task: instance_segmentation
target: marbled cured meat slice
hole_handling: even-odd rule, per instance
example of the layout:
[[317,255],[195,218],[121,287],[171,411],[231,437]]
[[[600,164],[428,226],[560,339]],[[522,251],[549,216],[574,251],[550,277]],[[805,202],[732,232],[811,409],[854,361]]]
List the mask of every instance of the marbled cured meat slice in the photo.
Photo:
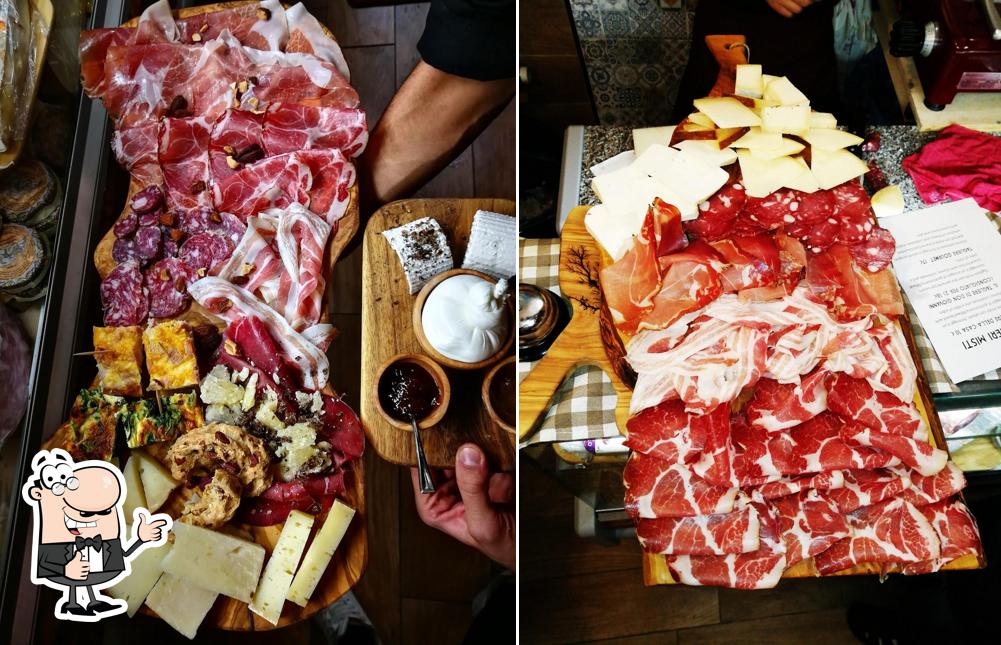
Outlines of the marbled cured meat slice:
[[909,438],[927,443],[928,433],[921,416],[912,402],[904,402],[887,392],[875,391],[867,380],[854,378],[844,373],[835,373],[827,380],[828,406],[833,412],[875,431]]
[[228,6],[219,11],[210,12],[179,19],[176,22],[180,42],[189,43],[207,42],[217,38],[226,30],[244,46],[262,50],[281,51],[288,40],[288,28],[286,20],[286,13],[279,0],[264,0],[256,4]]
[[778,250],[770,235],[760,235],[721,240],[710,244],[729,266],[721,271],[720,280],[724,291],[738,291],[772,285],[777,281],[780,262]]
[[895,251],[895,240],[891,232],[878,226],[873,229],[868,237],[862,242],[849,246],[849,250],[857,265],[871,273],[876,273],[885,269],[891,264]]
[[193,117],[189,118],[164,118],[161,123],[158,153],[158,158],[167,188],[167,203],[170,208],[190,209],[211,206],[211,200],[208,145],[211,124],[204,119]]
[[718,274],[708,263],[697,260],[686,259],[689,254],[683,252],[660,258],[667,269],[662,278],[659,289],[652,301],[652,308],[643,314],[639,324],[639,329],[659,329],[669,327],[687,314],[698,310],[719,296],[723,289]]
[[797,239],[780,231],[775,233],[775,241],[779,257],[779,281],[785,285],[788,293],[792,293],[799,282],[803,270],[807,264],[807,256],[805,246]]
[[281,259],[272,244],[277,233],[278,221],[276,217],[262,216],[248,218],[245,232],[228,261],[221,266],[217,273],[219,277],[235,283],[251,293],[258,294],[266,301],[275,299],[277,292],[277,277],[281,269]]
[[335,65],[305,53],[290,53],[262,51],[243,48],[243,54],[250,60],[252,67],[242,76],[243,80],[252,76],[257,80],[240,97],[242,109],[263,109],[276,103],[301,103],[329,107],[354,108],[359,106],[359,96]]
[[244,166],[228,177],[219,179],[212,187],[213,204],[218,210],[232,213],[244,221],[249,217],[271,208],[284,208],[293,203],[309,203],[309,189],[313,182],[312,170],[293,153],[267,158]]
[[797,384],[793,383],[783,384],[771,379],[760,379],[755,387],[753,397],[744,409],[749,423],[760,426],[772,433],[799,425],[827,409],[826,371],[820,368],[805,377]]
[[136,231],[138,227],[138,215],[131,211],[129,211],[115,223],[113,230],[116,238],[124,238],[132,236]]
[[[258,317],[267,327],[271,335],[281,346],[287,357],[298,369],[304,386],[311,389],[321,389],[326,385],[329,375],[329,362],[325,353],[305,336],[293,329],[283,317],[247,291],[218,277],[205,277],[191,284],[188,289],[191,296],[203,306],[228,322],[233,322],[241,318],[251,316]],[[313,333],[323,333],[318,328]]]
[[350,73],[342,52],[336,41],[331,38],[324,30],[317,19],[300,2],[288,9],[286,15],[289,37],[284,51],[292,53],[298,52],[313,55],[334,65],[346,79],[350,79]]
[[821,255],[838,241],[839,224],[833,216],[826,219],[812,222],[798,221],[786,227],[786,233],[800,240],[809,251],[811,255]]
[[902,476],[890,468],[886,470],[854,470],[845,472],[845,485],[838,489],[828,491],[825,495],[837,508],[842,513],[850,513],[863,506],[869,506],[893,497],[897,497],[911,486],[910,478]]
[[[768,354],[766,359],[764,376],[781,384],[796,384],[800,382],[802,375],[810,373],[820,361],[829,329],[821,324],[800,325],[773,327],[768,338]],[[820,405],[819,400],[813,399],[815,405]]]
[[684,222],[685,230],[699,238],[708,241],[714,241],[728,237],[732,233],[736,219],[742,209],[747,198],[743,185],[735,181],[727,184],[706,201],[699,204],[699,211],[697,219]]
[[919,507],[945,500],[964,489],[966,485],[966,480],[963,471],[950,460],[943,469],[933,476],[925,476],[914,470],[895,469],[899,476],[909,478],[910,486],[901,494],[902,498]]
[[839,221],[839,228],[837,240],[843,244],[850,245],[862,243],[868,238],[875,225],[872,218],[870,200],[863,186],[858,181],[849,181],[834,187],[831,191],[834,197],[834,217]]
[[739,510],[725,514],[706,515],[687,517],[673,517],[653,519],[639,519],[636,523],[637,536],[643,549],[646,553],[702,556],[746,553],[756,551],[760,545],[758,513],[752,505]]
[[790,476],[756,485],[751,488],[750,493],[763,499],[775,499],[794,495],[803,491],[814,490],[832,490],[841,488],[845,483],[844,472],[835,470],[820,473],[797,476]]
[[693,435],[702,438],[702,451],[698,458],[691,465],[693,472],[711,484],[719,486],[736,486],[738,482],[733,469],[733,449],[730,428],[730,403],[724,402],[708,413],[691,416],[689,424]]
[[104,312],[104,325],[109,326],[131,326],[145,323],[148,312],[147,298],[143,288],[143,276],[138,262],[128,261],[119,264],[105,277],[100,286],[101,299]]
[[811,255],[807,266],[806,281],[811,290],[819,297],[832,302],[833,307],[839,314],[839,318],[859,318],[877,312],[894,317],[904,314],[903,301],[894,276],[889,269],[870,274],[855,263],[848,248],[836,243],[824,253]]
[[190,237],[180,246],[178,256],[195,274],[201,277],[215,272],[230,256],[236,246],[227,238],[213,233],[202,233]]
[[728,513],[733,510],[739,491],[737,487],[724,487],[711,485],[694,474],[690,468],[683,464],[667,462],[657,458],[636,453],[630,456],[623,473],[625,488],[624,504],[627,512],[634,518],[684,517]]
[[119,164],[127,170],[135,181],[144,186],[159,185],[164,181],[158,158],[159,132],[159,123],[151,120],[138,123],[129,127],[116,128],[112,138],[111,146]]
[[112,247],[112,256],[116,263],[135,262],[144,265],[144,260],[141,255],[137,244],[135,238],[131,237],[120,237],[115,240]]
[[900,461],[923,475],[928,476],[934,475],[944,468],[948,459],[948,453],[931,445],[925,440],[916,440],[907,436],[876,431],[864,426],[847,426],[841,430],[842,439],[852,445],[870,447],[897,457]]
[[109,48],[125,45],[131,36],[131,30],[116,28],[103,28],[82,31],[80,35],[79,54],[82,87],[88,96],[102,96],[106,91],[107,77],[105,73],[105,60]]
[[138,256],[146,263],[160,257],[162,249],[162,233],[159,226],[142,226],[137,230],[134,239]]
[[761,589],[774,587],[778,582],[786,566],[785,548],[776,516],[767,504],[752,503],[759,514],[759,549],[749,553],[720,556],[667,556],[667,563],[674,578],[684,584],[714,586],[742,589]]
[[263,115],[262,145],[269,155],[276,155],[299,150],[330,148],[341,150],[346,157],[353,158],[361,154],[368,140],[368,131],[365,111],[358,109],[314,106],[310,105],[281,103],[275,105]]
[[651,208],[646,215],[639,235],[634,237],[632,247],[618,260],[600,270],[599,277],[603,297],[619,330],[625,333],[635,332],[642,316],[653,307],[653,299],[660,289],[661,277],[656,255],[654,213]]
[[345,214],[350,201],[350,189],[354,185],[356,177],[355,166],[337,149],[311,149],[296,153],[301,161],[309,168],[312,174],[312,182],[309,192],[309,202],[302,205],[308,206],[309,210],[322,218],[332,226]]
[[243,163],[258,161],[267,154],[264,148],[263,114],[258,114],[251,111],[229,109],[212,125],[209,142],[209,154],[212,177],[214,181],[221,181],[236,173]]
[[946,564],[958,558],[968,555],[983,557],[983,549],[978,528],[975,520],[965,505],[957,500],[950,500],[917,508],[926,518],[935,532],[940,544],[939,557],[916,563],[906,564],[902,567],[902,572],[906,575],[930,573],[939,570]]
[[909,348],[899,327],[894,324],[887,324],[870,331],[886,361],[886,369],[868,378],[870,385],[875,389],[893,393],[901,402],[908,403],[914,400],[918,372]]
[[887,502],[862,508],[849,516],[852,535],[815,556],[815,563],[821,575],[826,575],[864,563],[914,563],[937,559],[941,552],[940,541],[932,525],[919,509],[902,499],[894,499]]
[[691,415],[685,412],[683,402],[678,399],[672,399],[650,407],[629,418],[626,424],[628,436],[624,444],[636,453],[649,455],[670,463],[688,463],[696,459],[703,449],[704,437],[693,434],[690,425]]
[[[833,217],[835,206],[835,196],[831,190],[818,190],[812,193],[806,193],[799,191],[791,191],[794,195],[799,204],[797,209],[792,214],[795,222],[799,224],[807,224],[823,222]],[[788,226],[791,221],[784,220]]]
[[788,496],[771,501],[775,510],[786,553],[786,566],[788,567],[821,553],[840,541],[850,536],[850,528],[847,520],[830,501],[816,491],[811,490],[804,493]]
[[145,286],[148,293],[149,305],[149,315],[154,318],[172,318],[186,310],[190,303],[190,298],[187,292],[189,285],[196,279],[196,275],[182,262],[175,258],[166,258],[147,268],[145,272]]

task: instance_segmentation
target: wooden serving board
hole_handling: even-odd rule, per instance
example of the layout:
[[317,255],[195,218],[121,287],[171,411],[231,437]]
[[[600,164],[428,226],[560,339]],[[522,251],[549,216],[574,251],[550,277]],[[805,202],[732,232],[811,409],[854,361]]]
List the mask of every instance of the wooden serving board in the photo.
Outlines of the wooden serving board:
[[[264,631],[291,625],[307,618],[336,601],[357,583],[366,568],[368,555],[366,506],[363,459],[356,459],[352,465],[352,474],[346,480],[347,489],[339,498],[357,511],[348,530],[306,607],[286,601],[278,625],[274,625],[250,611],[247,603],[220,595],[200,627],[239,631]],[[359,229],[358,183],[351,188],[348,207],[344,215],[337,223],[334,235],[328,240],[325,252],[326,276],[329,282],[336,261]],[[223,530],[260,544],[270,557],[284,524],[260,528],[231,521]],[[116,265],[111,253],[115,238],[112,226],[94,250],[94,264],[103,279]],[[227,324],[193,301],[191,307],[176,318],[195,324],[211,323],[223,330]],[[182,9],[172,12],[176,19],[223,10],[238,5],[256,4],[255,0],[245,0]],[[160,510],[176,518],[180,516],[191,491],[178,487]],[[129,212],[129,199],[144,186],[132,181],[119,220]],[[60,428],[46,443],[46,447],[63,445],[66,439],[64,429]],[[321,321],[329,321],[330,288],[324,291]],[[162,461],[167,446],[156,444],[149,449],[152,454]],[[316,517],[313,532],[317,531],[327,516],[323,514]],[[123,24],[124,27],[136,27],[138,17]],[[143,605],[142,612],[155,616],[155,612]],[[323,391],[331,396],[336,394],[329,385]],[[338,351],[335,338],[330,351]],[[332,39],[332,34],[324,28]]]
[[[512,201],[501,199],[414,199],[391,203],[375,213],[366,226],[363,242],[361,401],[361,417],[369,443],[383,459],[401,465],[416,465],[411,432],[396,429],[381,417],[374,404],[375,372],[384,361],[399,353],[424,353],[414,333],[412,311],[417,294],[411,295],[399,259],[383,235],[384,231],[427,216],[436,219],[444,230],[457,266],[461,266],[475,212],[482,209],[513,216],[516,207]],[[450,406],[440,424],[421,432],[428,463],[434,467],[454,468],[456,450],[462,443],[471,442],[483,447],[493,468],[510,472],[514,467],[514,436],[493,424],[482,402],[481,391],[482,380],[487,370],[456,370],[445,368],[452,389]]]
[[[619,396],[615,415],[620,432],[625,436],[631,390],[635,377],[624,358],[624,343],[612,323],[611,316],[603,300],[597,278],[599,269],[612,261],[585,229],[584,217],[589,207],[579,206],[570,213],[562,231],[559,276],[561,291],[573,302],[574,318],[545,356],[522,382],[520,391],[519,432],[526,436],[548,408],[551,397],[570,369],[581,364],[594,364],[600,366],[610,378]],[[915,402],[930,431],[929,440],[940,448],[947,450],[940,422],[932,404],[932,399],[908,319],[902,317],[898,323],[907,340],[918,374]],[[644,580],[647,585],[675,584],[663,555],[643,554]],[[811,558],[793,566],[782,575],[787,578],[818,577],[818,573]],[[986,566],[983,559],[971,555],[959,558],[944,566],[946,570],[975,569]],[[879,564],[857,565],[832,575],[881,574]]]

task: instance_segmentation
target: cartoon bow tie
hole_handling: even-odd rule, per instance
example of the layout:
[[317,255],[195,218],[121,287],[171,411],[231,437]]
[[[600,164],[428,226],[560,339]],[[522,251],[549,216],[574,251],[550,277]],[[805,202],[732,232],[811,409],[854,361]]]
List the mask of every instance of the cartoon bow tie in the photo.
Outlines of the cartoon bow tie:
[[102,550],[102,539],[100,535],[93,538],[76,537],[75,542],[75,546],[78,551],[88,547],[92,548],[98,551]]

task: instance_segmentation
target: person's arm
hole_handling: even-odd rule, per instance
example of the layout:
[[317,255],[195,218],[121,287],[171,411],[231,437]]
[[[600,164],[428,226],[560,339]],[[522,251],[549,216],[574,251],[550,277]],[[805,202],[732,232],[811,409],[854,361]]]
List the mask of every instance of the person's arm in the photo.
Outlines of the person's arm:
[[806,7],[813,4],[814,0],[767,0],[767,4],[775,11],[784,17],[789,18],[799,13]]
[[469,145],[504,108],[514,95],[515,86],[513,78],[483,81],[461,77],[438,70],[422,60],[400,88],[370,136],[367,148],[359,163],[363,179],[361,183],[363,213],[367,215],[384,204],[411,194],[433,178]]

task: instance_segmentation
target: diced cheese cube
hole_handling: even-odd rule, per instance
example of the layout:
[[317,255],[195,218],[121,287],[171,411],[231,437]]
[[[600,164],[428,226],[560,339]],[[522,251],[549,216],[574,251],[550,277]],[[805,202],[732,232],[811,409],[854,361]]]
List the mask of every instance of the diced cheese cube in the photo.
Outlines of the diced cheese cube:
[[136,460],[145,498],[146,508],[151,512],[157,511],[167,499],[171,493],[179,484],[165,467],[143,450],[139,449],[131,451],[130,461]]
[[641,155],[651,144],[658,143],[664,146],[669,145],[672,138],[675,126],[664,126],[635,129],[632,131],[635,155]]
[[837,127],[837,121],[833,114],[822,112],[810,112],[809,128],[825,128],[832,129]]
[[821,149],[831,151],[849,147],[862,143],[862,138],[848,132],[836,129],[830,129],[812,128],[802,135],[803,139],[809,143],[813,149]]
[[877,218],[897,215],[903,212],[905,207],[904,199],[899,185],[889,185],[878,191],[871,197],[871,205]]
[[787,180],[784,184],[785,187],[807,193],[812,193],[819,190],[819,186],[810,168],[802,158],[798,156],[792,158],[800,169],[800,174],[795,177],[791,180]]
[[314,538],[294,578],[287,596],[288,600],[304,607],[308,602],[333,555],[343,538],[355,513],[354,509],[347,506],[339,500],[335,500],[322,526]]
[[795,180],[802,172],[801,168],[791,157],[781,157],[769,160],[755,158],[749,150],[738,150],[738,156],[741,170],[742,180],[747,195],[751,197],[764,197]]
[[147,596],[146,603],[165,622],[189,639],[194,639],[199,626],[213,605],[218,594],[192,584],[187,581],[165,572]]
[[218,532],[175,521],[173,528],[175,539],[173,548],[162,561],[164,571],[200,587],[249,603],[256,588],[262,570],[265,552],[261,545]]
[[633,219],[611,212],[605,205],[599,204],[591,207],[585,215],[584,220],[585,226],[588,232],[615,261],[621,258],[632,245],[632,239],[639,231],[639,227]]
[[288,517],[260,580],[252,602],[249,607],[252,611],[271,623],[277,625],[295,572],[306,545],[314,520],[313,516],[294,509]]
[[768,132],[775,132],[791,134],[801,134],[808,130],[809,124],[809,105],[799,105],[797,106],[782,106],[766,107],[762,109],[762,130]]
[[763,96],[762,73],[762,69],[761,65],[747,64],[736,65],[735,72],[736,72],[735,85],[735,94],[753,98],[760,98]]
[[866,164],[852,153],[844,149],[829,151],[814,147],[811,152],[811,169],[821,189],[828,189],[850,180],[856,179],[868,171]]
[[787,77],[783,76],[776,79],[769,83],[763,94],[765,99],[776,101],[782,106],[790,106],[809,105],[809,99],[797,88],[791,82]]
[[697,156],[701,156],[706,162],[720,167],[728,165],[736,162],[737,158],[736,152],[730,147],[725,147],[721,149],[716,141],[708,140],[686,140],[679,142],[673,146],[676,149],[689,152]]
[[126,488],[126,497],[124,501],[123,508],[125,520],[127,524],[131,524],[133,520],[133,511],[137,508],[146,508],[146,501],[141,480],[139,466],[139,460],[132,456],[126,463],[122,471],[125,480]]
[[687,120],[694,124],[707,129],[715,129],[716,127],[712,120],[704,114],[700,112],[695,112],[688,115]]
[[761,125],[761,118],[749,108],[745,106],[736,99],[729,97],[706,97],[694,101],[695,108],[707,115],[719,128],[745,127]]
[[751,128],[745,135],[733,143],[730,147],[738,148],[778,149],[782,144],[783,137],[781,133],[777,132],[765,132],[760,128]]
[[781,145],[775,148],[765,148],[755,147],[749,148],[754,157],[767,160],[796,154],[803,150],[805,146],[799,142],[786,138],[782,138]]
[[127,613],[131,618],[136,613],[162,574],[161,562],[173,546],[168,542],[156,547],[148,547],[129,563],[130,573],[120,581],[106,590],[112,597],[127,601]]

